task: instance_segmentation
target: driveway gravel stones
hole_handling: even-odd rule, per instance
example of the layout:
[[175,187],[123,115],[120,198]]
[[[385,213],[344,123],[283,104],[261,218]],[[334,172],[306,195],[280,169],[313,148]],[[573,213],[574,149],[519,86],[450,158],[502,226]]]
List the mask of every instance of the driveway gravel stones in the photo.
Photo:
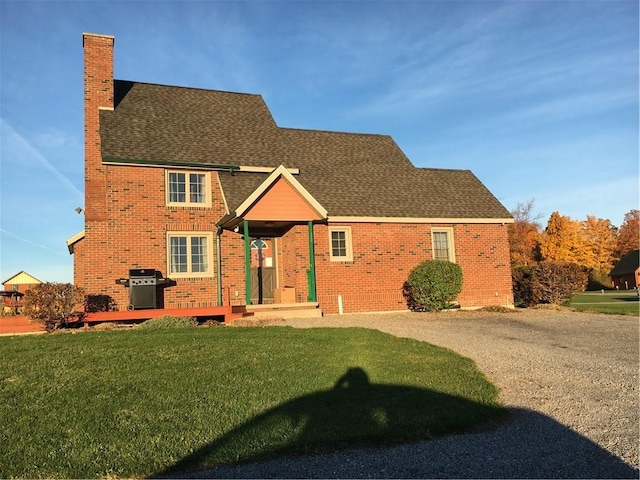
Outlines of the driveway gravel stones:
[[508,313],[468,312],[363,314],[286,320],[273,323],[301,328],[332,327],[356,327],[373,328],[401,337],[409,337],[451,349],[474,360],[478,366],[499,388],[501,400],[511,411],[513,419],[490,431],[452,436],[395,447],[355,449],[320,455],[282,458],[191,473],[189,477],[224,478],[638,478],[639,456],[639,325],[637,317],[545,310],[526,309]]

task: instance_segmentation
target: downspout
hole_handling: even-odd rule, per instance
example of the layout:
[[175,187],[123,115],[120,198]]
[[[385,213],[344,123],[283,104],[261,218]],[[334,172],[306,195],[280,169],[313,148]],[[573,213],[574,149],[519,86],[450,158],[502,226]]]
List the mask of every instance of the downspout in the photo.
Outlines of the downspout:
[[222,278],[222,274],[221,270],[222,266],[221,255],[221,236],[223,229],[220,227],[218,227],[216,233],[216,256],[217,286],[217,306],[223,306],[223,299]]
[[316,285],[315,262],[314,236],[313,238],[313,222],[309,220],[308,225],[309,258],[308,283],[308,289],[307,302],[317,302]]

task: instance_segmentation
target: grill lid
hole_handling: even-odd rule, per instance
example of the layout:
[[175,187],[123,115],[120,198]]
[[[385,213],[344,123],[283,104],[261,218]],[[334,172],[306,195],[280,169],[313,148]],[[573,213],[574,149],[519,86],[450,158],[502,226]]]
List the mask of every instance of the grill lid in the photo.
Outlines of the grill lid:
[[150,278],[148,277],[155,278],[156,276],[156,270],[154,269],[130,269],[129,272],[129,277],[132,278]]

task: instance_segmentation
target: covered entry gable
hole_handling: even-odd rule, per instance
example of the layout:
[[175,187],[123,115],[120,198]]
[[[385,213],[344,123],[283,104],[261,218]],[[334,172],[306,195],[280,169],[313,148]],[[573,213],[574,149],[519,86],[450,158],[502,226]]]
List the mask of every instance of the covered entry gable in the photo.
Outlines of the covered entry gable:
[[[217,224],[220,229],[232,230],[243,235],[245,258],[245,284],[246,304],[251,305],[252,299],[251,238],[270,237],[281,237],[295,225],[307,224],[309,249],[308,253],[309,265],[307,271],[307,302],[316,302],[315,255],[314,250],[313,223],[327,220],[327,211],[293,176],[284,166],[280,165],[256,188],[240,204],[234,211],[224,216]],[[263,285],[260,276],[263,267],[259,267],[258,280],[259,286]],[[259,296],[259,302],[263,301]]]
[[[230,230],[236,227],[245,220],[249,221],[254,228],[262,230],[266,227],[272,234],[277,232],[282,233],[294,224],[323,221],[327,218],[327,211],[284,166],[280,165],[254,190],[249,194],[235,210],[224,217],[218,222],[218,226]],[[241,173],[237,175],[249,175]]]

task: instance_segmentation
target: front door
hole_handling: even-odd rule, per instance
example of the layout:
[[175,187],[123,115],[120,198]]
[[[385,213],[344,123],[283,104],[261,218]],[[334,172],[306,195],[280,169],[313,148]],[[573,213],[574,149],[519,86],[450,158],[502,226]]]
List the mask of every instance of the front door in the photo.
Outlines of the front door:
[[275,255],[275,241],[271,238],[256,238],[251,240],[251,293],[252,303],[263,304],[268,304],[273,303],[274,297],[274,291],[277,285],[276,276]]

